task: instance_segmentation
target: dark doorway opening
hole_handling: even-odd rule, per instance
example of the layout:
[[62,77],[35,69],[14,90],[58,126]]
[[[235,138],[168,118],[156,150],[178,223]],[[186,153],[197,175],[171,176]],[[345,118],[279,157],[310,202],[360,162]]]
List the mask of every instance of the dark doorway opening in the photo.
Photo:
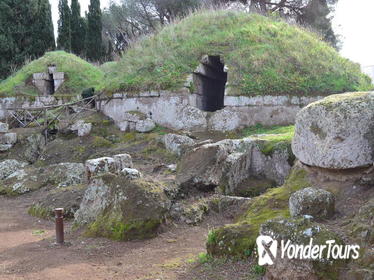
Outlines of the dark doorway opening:
[[212,112],[222,109],[224,106],[224,100],[225,88],[227,80],[227,72],[225,72],[225,67],[221,60],[221,56],[204,56],[201,63],[197,69],[193,74],[193,80],[197,95],[198,93],[197,107],[202,110]]
[[55,89],[54,80],[53,74],[49,74],[49,80],[47,80],[47,88],[48,94],[52,95],[53,94],[55,93]]

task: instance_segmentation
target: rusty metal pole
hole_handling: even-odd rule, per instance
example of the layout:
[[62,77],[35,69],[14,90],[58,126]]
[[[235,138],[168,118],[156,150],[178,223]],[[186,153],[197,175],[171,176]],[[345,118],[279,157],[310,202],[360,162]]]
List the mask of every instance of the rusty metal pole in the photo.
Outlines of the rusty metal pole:
[[63,215],[64,209],[62,208],[57,208],[53,211],[55,211],[55,215],[56,233],[56,243],[60,245],[64,244],[64,230],[63,219]]

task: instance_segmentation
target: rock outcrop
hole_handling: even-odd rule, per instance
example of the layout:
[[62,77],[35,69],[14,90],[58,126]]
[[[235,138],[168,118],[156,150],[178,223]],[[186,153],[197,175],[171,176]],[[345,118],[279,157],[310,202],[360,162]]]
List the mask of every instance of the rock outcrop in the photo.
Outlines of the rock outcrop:
[[331,217],[334,213],[335,209],[335,198],[332,193],[322,189],[308,187],[304,189],[298,191],[292,194],[289,200],[289,207],[291,216],[294,217],[305,215],[310,215],[316,218],[327,218]]
[[0,180],[2,180],[18,170],[23,168],[29,164],[25,162],[21,162],[17,160],[12,159],[8,159],[0,162]]
[[312,245],[322,245],[329,246],[325,241],[333,240],[335,245],[344,245],[344,243],[338,235],[329,230],[325,226],[313,222],[305,218],[299,218],[297,219],[283,219],[269,220],[261,226],[260,235],[268,236],[279,243],[278,247],[277,256],[274,260],[274,264],[267,266],[266,273],[264,278],[268,280],[276,279],[279,280],[300,280],[309,279],[314,280],[335,279],[339,269],[344,265],[345,261],[333,258],[332,252],[328,257],[327,250],[319,257],[315,260],[303,257],[304,251],[300,256],[300,253],[293,252],[294,258],[288,258],[288,251],[282,259],[281,245],[282,240],[285,242],[290,241],[290,244],[308,246],[312,240]]
[[355,240],[356,241],[363,245],[374,245],[374,198],[371,198],[368,202],[361,206],[357,213],[350,224],[348,225],[348,229]]
[[219,186],[222,193],[232,195],[253,196],[265,191],[267,188],[282,184],[289,173],[291,167],[290,163],[293,160],[290,151],[290,144],[286,142],[282,142],[274,144],[269,141],[251,137],[233,140],[225,140],[212,144],[208,144],[200,146],[186,153],[182,158],[178,166],[177,183],[185,190],[196,188],[201,189],[210,189]]
[[4,133],[8,132],[9,128],[8,124],[6,123],[0,122],[0,133]]
[[132,168],[133,165],[131,156],[127,154],[119,154],[112,157],[104,157],[95,159],[87,160],[85,163],[86,171],[88,179],[94,176],[107,173],[109,172],[115,174],[119,174],[125,168]]
[[43,167],[36,167],[30,166],[23,169],[19,169],[8,176],[1,182],[0,194],[18,195],[37,190],[43,187],[56,188],[64,188],[69,186],[81,184],[85,182],[85,169],[83,164],[79,163],[61,163]]
[[75,224],[78,226],[87,226],[86,234],[90,236],[98,236],[105,237],[117,240],[124,240],[143,239],[155,236],[158,228],[163,222],[165,216],[170,206],[170,202],[164,193],[162,185],[158,182],[139,179],[132,180],[127,178],[122,175],[116,175],[107,173],[92,179],[86,191],[79,210],[75,213]]
[[24,148],[22,157],[27,161],[30,163],[35,163],[43,153],[45,150],[46,142],[45,137],[41,134],[33,134],[23,139],[20,144],[24,147]]
[[165,147],[167,150],[180,156],[186,151],[186,149],[195,145],[195,141],[191,138],[187,136],[169,133],[163,136],[162,141],[164,143]]
[[156,126],[155,122],[149,118],[145,120],[141,120],[136,123],[135,131],[136,130],[138,132],[144,133],[152,131]]
[[133,179],[140,178],[142,176],[140,172],[136,169],[130,168],[123,168],[121,172],[127,179]]
[[91,131],[92,127],[92,123],[87,123],[83,120],[78,120],[70,127],[70,131],[71,130],[77,133],[77,135],[81,137],[84,136],[89,135],[89,134]]
[[357,92],[329,96],[322,100],[313,103],[305,107],[297,114],[296,123],[295,134],[292,145],[293,152],[300,161],[306,164],[323,168],[342,169],[354,168],[374,164],[374,92]]
[[185,223],[189,225],[196,225],[202,222],[204,217],[209,211],[209,201],[205,199],[201,199],[194,202],[188,201],[183,202],[181,201],[173,204],[170,210],[170,216],[176,221]]
[[12,148],[13,146],[17,141],[17,135],[16,133],[8,132],[9,129],[8,124],[4,123],[0,123],[0,152],[6,151]]

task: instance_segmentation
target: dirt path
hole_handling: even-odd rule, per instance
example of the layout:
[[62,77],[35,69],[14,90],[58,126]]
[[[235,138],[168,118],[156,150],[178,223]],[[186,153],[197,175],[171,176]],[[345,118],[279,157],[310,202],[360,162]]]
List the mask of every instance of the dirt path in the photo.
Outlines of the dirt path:
[[186,261],[201,252],[205,251],[204,245],[209,225],[198,226],[194,227],[180,226],[169,229],[156,238],[141,242],[116,242],[104,239],[93,239],[83,238],[69,232],[70,225],[66,224],[66,241],[70,242],[69,246],[59,247],[53,245],[54,237],[54,225],[52,221],[42,221],[27,214],[27,209],[33,200],[29,195],[17,198],[10,198],[0,197],[0,279],[84,279],[124,279],[128,280],[137,279],[181,279]]

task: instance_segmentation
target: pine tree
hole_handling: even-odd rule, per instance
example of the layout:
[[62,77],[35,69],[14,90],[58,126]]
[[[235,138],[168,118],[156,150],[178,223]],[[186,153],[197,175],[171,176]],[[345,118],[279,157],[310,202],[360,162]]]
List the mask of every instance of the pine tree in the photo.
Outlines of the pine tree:
[[0,18],[0,80],[4,78],[9,74],[12,58],[14,57],[16,46],[12,36],[12,26],[10,22],[13,16],[12,8],[10,4],[11,0],[4,0],[0,2],[0,11],[1,9]]
[[67,0],[59,0],[58,11],[59,9],[58,31],[57,49],[61,49],[70,52],[71,48],[71,12]]
[[37,0],[36,13],[34,17],[34,22],[32,27],[33,31],[31,48],[30,51],[33,56],[38,57],[43,55],[46,51],[55,50],[55,42],[53,25],[51,13],[51,8],[50,4],[48,0]]
[[339,46],[339,41],[334,32],[332,26],[331,20],[329,17],[330,12],[330,8],[328,5],[328,0],[310,0],[303,13],[300,18],[303,24],[310,26],[314,29],[322,34],[324,38],[322,38],[336,48]]
[[71,5],[71,48],[72,52],[78,55],[84,55],[86,26],[85,21],[81,16],[80,4],[79,4],[78,0],[72,0]]
[[101,12],[100,5],[100,0],[90,0],[89,11],[87,15],[87,23],[86,46],[86,54],[87,58],[93,61],[99,61],[103,55],[102,30]]
[[55,44],[53,26],[51,15],[51,7],[48,0],[0,0],[0,79],[5,77],[20,66],[24,64],[25,60],[37,58],[44,54],[46,51],[55,49]]
[[33,56],[32,49],[32,41],[33,21],[36,9],[36,4],[35,0],[2,0],[0,3],[0,50],[1,76],[7,75],[17,67],[23,64],[26,58]]

